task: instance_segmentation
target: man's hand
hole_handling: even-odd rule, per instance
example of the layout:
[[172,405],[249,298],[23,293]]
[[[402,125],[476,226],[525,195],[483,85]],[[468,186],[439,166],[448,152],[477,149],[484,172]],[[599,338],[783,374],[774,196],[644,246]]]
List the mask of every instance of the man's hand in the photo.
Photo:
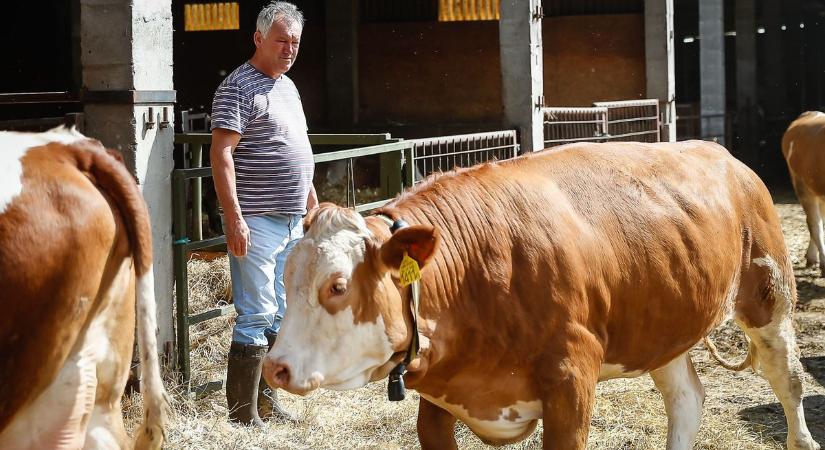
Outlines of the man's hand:
[[240,215],[237,218],[228,220],[226,226],[226,237],[228,250],[236,257],[242,257],[246,255],[250,242],[250,232],[246,222]]

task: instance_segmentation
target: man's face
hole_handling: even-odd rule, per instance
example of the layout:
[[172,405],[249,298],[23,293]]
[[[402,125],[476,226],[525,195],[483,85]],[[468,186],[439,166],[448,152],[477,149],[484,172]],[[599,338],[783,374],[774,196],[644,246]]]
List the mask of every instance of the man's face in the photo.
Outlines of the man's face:
[[291,23],[285,20],[277,20],[272,25],[267,35],[263,36],[258,30],[255,34],[254,40],[258,53],[262,56],[264,61],[269,64],[270,68],[279,74],[283,74],[289,70],[297,57],[302,29],[300,25],[296,23]]

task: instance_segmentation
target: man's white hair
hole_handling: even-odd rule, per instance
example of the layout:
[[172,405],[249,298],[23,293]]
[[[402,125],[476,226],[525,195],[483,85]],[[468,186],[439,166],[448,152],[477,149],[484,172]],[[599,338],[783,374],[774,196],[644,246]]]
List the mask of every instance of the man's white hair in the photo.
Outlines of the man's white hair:
[[283,1],[273,1],[262,9],[258,16],[256,23],[257,30],[265,37],[270,30],[273,23],[277,21],[289,24],[296,24],[303,28],[304,22],[304,18],[303,14],[294,4]]

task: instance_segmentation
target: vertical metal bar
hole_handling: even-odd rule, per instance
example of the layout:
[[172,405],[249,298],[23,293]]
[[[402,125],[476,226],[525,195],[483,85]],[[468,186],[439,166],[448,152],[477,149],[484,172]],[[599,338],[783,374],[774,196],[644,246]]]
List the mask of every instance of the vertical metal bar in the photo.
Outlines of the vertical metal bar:
[[409,188],[415,185],[415,162],[414,157],[415,153],[415,149],[413,144],[409,142],[409,146],[403,150],[406,161],[405,187]]
[[423,158],[420,160],[421,164],[421,177],[426,178],[433,170],[433,165],[431,156],[433,152],[433,147],[431,141],[425,141],[422,145],[416,146],[415,153],[416,157]]
[[403,190],[404,184],[404,178],[402,175],[402,170],[403,150],[389,153],[382,153],[380,156],[380,165],[382,184],[382,188],[386,190],[387,198],[392,198]]
[[346,202],[348,207],[356,208],[355,186],[354,173],[354,163],[353,158],[348,158],[346,167],[347,171],[346,177],[347,181],[347,198]]
[[[202,184],[202,179],[199,177],[193,180],[192,196],[193,216],[193,239],[197,241],[202,240]],[[194,144],[192,147],[192,167],[202,167],[202,144]]]
[[175,350],[177,354],[176,362],[181,381],[188,393],[190,378],[190,357],[188,311],[188,280],[186,246],[188,240],[186,235],[187,227],[186,197],[185,188],[186,179],[177,171],[173,171],[173,214],[174,222],[173,266],[176,291],[176,341]]

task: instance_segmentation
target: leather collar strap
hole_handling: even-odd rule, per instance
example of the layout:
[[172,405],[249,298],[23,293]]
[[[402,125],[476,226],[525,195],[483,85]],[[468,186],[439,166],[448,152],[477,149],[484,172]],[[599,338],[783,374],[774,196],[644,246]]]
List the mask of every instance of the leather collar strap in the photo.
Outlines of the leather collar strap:
[[[413,334],[404,360],[397,365],[389,374],[388,389],[388,397],[390,401],[399,401],[405,399],[405,388],[403,376],[406,371],[406,366],[417,356],[420,349],[420,341],[417,323],[418,310],[420,291],[420,285],[419,281],[415,281],[410,285],[411,291],[411,300],[412,324]],[[410,226],[407,222],[402,219],[394,220],[387,216],[382,214],[374,215],[385,222],[393,234],[397,230]]]

